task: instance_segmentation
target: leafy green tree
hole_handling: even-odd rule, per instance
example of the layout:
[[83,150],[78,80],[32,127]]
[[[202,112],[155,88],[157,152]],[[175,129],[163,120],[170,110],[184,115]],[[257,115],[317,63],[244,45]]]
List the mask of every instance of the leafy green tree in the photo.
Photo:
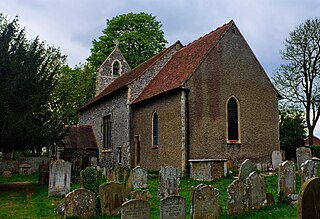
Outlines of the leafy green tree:
[[31,150],[40,148],[54,143],[58,138],[60,131],[55,121],[50,120],[51,115],[54,110],[49,103],[52,96],[52,90],[56,84],[57,77],[60,67],[65,62],[65,57],[61,55],[60,50],[53,47],[46,47],[44,43],[37,38],[33,40],[27,40],[25,34],[25,30],[20,28],[17,17],[10,21],[2,14],[0,14],[0,103],[0,147],[2,151],[6,153],[15,150]]
[[309,145],[313,145],[313,135],[314,129],[319,119],[320,114],[319,110],[320,104],[320,21],[319,17],[314,19],[309,19],[297,27],[290,33],[288,38],[285,41],[285,48],[282,52],[282,57],[285,61],[285,64],[281,65],[280,69],[275,73],[273,79],[274,83],[285,99],[299,107],[303,108],[305,112],[305,120],[307,125],[309,140]]
[[79,119],[78,116],[78,109],[82,106],[86,104],[94,95],[95,89],[95,75],[94,71],[90,68],[88,64],[83,65],[85,64],[74,67],[73,69],[67,66],[62,68],[60,77],[57,85],[54,90],[53,97],[54,95],[54,100],[53,104],[57,110],[54,112],[53,116],[54,120],[57,120],[66,125],[77,124]]
[[280,148],[286,152],[286,159],[293,158],[297,157],[296,156],[296,148],[304,146],[305,130],[305,123],[303,117],[304,112],[294,107],[288,107],[286,108],[281,108],[279,112],[280,112],[280,121],[279,125],[280,137]]
[[134,14],[133,12],[128,14],[120,15],[106,21],[106,27],[103,31],[104,35],[100,36],[98,40],[93,39],[93,45],[90,57],[86,60],[96,69],[99,67],[115,47],[114,40],[119,41],[119,48],[132,68],[143,62],[164,49],[165,45],[167,42],[164,37],[164,32],[161,30],[162,24],[156,20],[156,17],[145,13]]

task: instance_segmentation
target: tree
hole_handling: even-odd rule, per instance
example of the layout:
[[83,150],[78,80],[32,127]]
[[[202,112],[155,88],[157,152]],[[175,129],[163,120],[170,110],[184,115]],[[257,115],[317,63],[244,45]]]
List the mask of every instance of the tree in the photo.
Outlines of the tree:
[[67,66],[63,67],[61,71],[61,75],[53,93],[54,99],[53,104],[57,110],[53,114],[54,120],[57,120],[66,125],[70,125],[77,124],[79,119],[78,116],[78,109],[83,106],[94,96],[95,90],[95,75],[94,71],[90,68],[88,64],[77,66],[73,69]]
[[282,96],[288,101],[304,109],[305,113],[305,118],[307,126],[309,139],[309,144],[313,146],[313,135],[314,129],[319,119],[320,114],[319,110],[320,102],[320,20],[316,18],[314,19],[309,19],[297,27],[290,33],[288,38],[285,41],[285,48],[281,53],[285,62],[274,75],[273,79],[274,83],[281,93]]
[[93,45],[90,56],[87,60],[95,70],[99,67],[115,47],[114,41],[117,40],[119,43],[119,48],[132,68],[143,62],[164,49],[165,45],[167,42],[164,37],[164,33],[161,29],[161,23],[157,21],[155,17],[145,13],[133,14],[135,13],[128,13],[130,14],[120,15],[106,21],[106,27],[103,31],[103,35],[99,37],[99,40],[93,40]]
[[280,148],[286,152],[286,159],[291,158],[295,158],[296,154],[296,148],[304,146],[305,130],[305,123],[303,117],[303,111],[300,110],[294,107],[290,107],[284,108],[284,107],[279,110],[280,116],[279,128],[280,134]]
[[2,14],[0,14],[0,103],[0,147],[6,155],[7,151],[20,150],[28,150],[39,149],[44,146],[52,144],[58,139],[57,136],[60,132],[58,124],[50,119],[51,115],[54,110],[49,103],[52,96],[52,90],[56,84],[57,77],[60,67],[65,62],[65,57],[61,55],[60,50],[53,47],[48,47],[37,38],[33,40],[27,40],[25,34],[25,30],[20,28],[17,17],[10,21]]

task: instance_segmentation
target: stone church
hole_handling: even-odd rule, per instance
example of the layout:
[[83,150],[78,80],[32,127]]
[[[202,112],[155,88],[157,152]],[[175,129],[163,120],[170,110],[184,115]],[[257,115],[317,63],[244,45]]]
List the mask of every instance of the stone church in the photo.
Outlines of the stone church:
[[216,159],[231,160],[238,166],[246,157],[257,163],[270,163],[272,150],[279,150],[278,109],[278,93],[234,22],[230,21],[226,24],[185,46],[178,41],[172,45],[135,68],[131,69],[117,46],[97,71],[96,96],[80,109],[80,125],[88,125],[92,127],[99,149],[99,165],[108,167],[117,166],[141,166],[148,169],[158,170],[161,165],[169,165],[182,168],[183,172],[188,172],[191,160],[205,160]]

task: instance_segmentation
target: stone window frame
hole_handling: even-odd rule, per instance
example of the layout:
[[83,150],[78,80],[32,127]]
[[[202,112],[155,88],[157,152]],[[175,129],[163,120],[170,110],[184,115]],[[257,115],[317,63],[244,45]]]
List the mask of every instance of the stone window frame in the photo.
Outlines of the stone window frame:
[[[155,149],[159,147],[159,114],[155,109],[152,114],[152,148],[154,148]],[[156,125],[155,122],[155,117],[156,119]],[[155,132],[156,130],[156,134]]]
[[102,117],[102,149],[108,151],[108,150],[112,150],[112,117],[111,112],[110,114],[106,114],[106,115]]
[[[121,71],[122,67],[121,62],[117,59],[116,59],[112,62],[111,67],[112,73],[112,77],[116,78],[117,77],[121,76]],[[116,74],[114,73],[115,69],[114,71],[115,67],[115,63],[118,63],[119,67],[118,65],[118,74]]]
[[[234,95],[232,95],[227,99],[226,104],[226,139],[228,144],[241,144],[241,133],[240,110],[240,106],[239,99]],[[237,113],[237,131],[238,139],[229,139],[229,110],[228,108],[229,102],[232,98],[233,99],[236,101]]]

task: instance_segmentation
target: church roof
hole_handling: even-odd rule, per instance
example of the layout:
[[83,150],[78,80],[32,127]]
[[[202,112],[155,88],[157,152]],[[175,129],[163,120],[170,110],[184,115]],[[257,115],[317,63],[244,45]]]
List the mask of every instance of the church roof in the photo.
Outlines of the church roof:
[[111,83],[111,84],[104,89],[100,94],[96,96],[92,99],[84,106],[79,110],[81,110],[89,106],[102,100],[114,92],[126,87],[129,84],[135,80],[148,69],[152,66],[174,46],[178,43],[180,44],[179,40],[177,42],[162,51],[156,55],[152,57],[143,63],[139,65],[138,66],[127,73],[122,75]]
[[97,145],[92,128],[92,127],[88,125],[84,125],[78,126],[75,125],[70,127],[68,134],[65,138],[65,148],[73,148],[92,149],[98,149]]
[[232,20],[230,22],[222,26],[189,44],[177,51],[173,56],[168,62],[154,78],[144,89],[140,95],[133,102],[133,104],[137,103],[150,98],[157,95],[177,88],[182,87],[185,82],[189,79],[192,74],[197,68],[204,60],[208,54],[215,46],[227,31],[234,23]]

